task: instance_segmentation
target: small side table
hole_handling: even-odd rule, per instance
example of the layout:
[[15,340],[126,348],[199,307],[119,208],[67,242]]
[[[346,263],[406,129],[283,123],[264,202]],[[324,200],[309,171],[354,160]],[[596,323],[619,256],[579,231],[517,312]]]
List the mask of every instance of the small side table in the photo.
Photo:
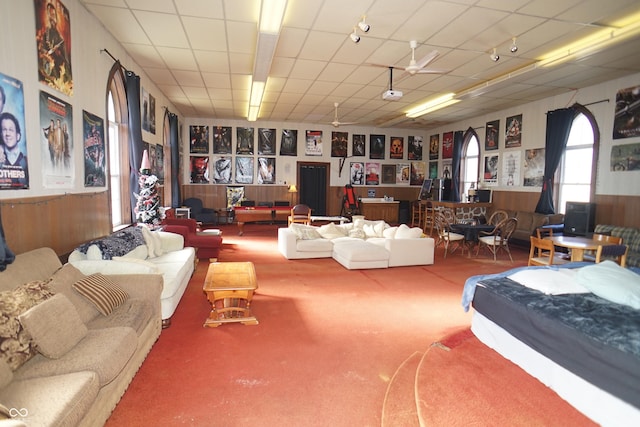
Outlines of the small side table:
[[204,284],[203,289],[211,305],[212,309],[203,326],[208,327],[216,327],[224,323],[239,322],[246,325],[258,325],[258,320],[252,314],[250,304],[255,291],[258,287],[254,266],[252,262],[221,262],[210,263]]
[[191,209],[187,207],[180,207],[174,209],[176,218],[191,218],[190,213],[190,211]]

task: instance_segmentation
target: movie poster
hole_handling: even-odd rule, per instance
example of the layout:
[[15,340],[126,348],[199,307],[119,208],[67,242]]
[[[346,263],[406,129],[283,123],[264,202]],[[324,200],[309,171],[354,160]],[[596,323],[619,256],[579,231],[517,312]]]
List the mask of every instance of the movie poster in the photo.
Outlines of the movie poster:
[[453,131],[449,132],[443,133],[442,146],[442,158],[445,159],[451,159],[453,155]]
[[213,177],[214,183],[219,184],[228,184],[232,183],[232,157],[215,157],[213,171],[214,175]]
[[396,166],[393,164],[383,164],[382,167],[382,176],[381,178],[382,184],[395,184],[396,178]]
[[23,85],[21,81],[0,73],[0,124],[2,131],[0,135],[0,189],[29,189],[28,161],[24,105]]
[[312,130],[306,130],[306,138],[305,155],[310,156],[322,156],[323,151],[322,146],[322,131]]
[[155,134],[156,133],[155,112],[155,99],[143,86],[142,91],[142,130]]
[[524,169],[524,186],[531,187],[541,187],[544,180],[545,156],[545,151],[544,147],[539,149],[529,149],[525,150]]
[[245,157],[237,156],[236,159],[236,175],[235,179],[236,183],[249,184],[253,184],[254,162],[253,157]]
[[380,163],[374,162],[367,162],[365,166],[365,185],[379,185],[380,181]]
[[276,155],[276,147],[275,143],[276,139],[276,129],[264,128],[258,128],[258,155]]
[[350,162],[350,181],[351,185],[364,185],[364,166],[365,166],[363,162]]
[[190,183],[196,184],[209,183],[209,156],[190,156]]
[[106,186],[106,167],[104,135],[104,122],[100,117],[83,110],[84,159],[84,187],[102,187]]
[[71,105],[43,91],[40,91],[40,117],[42,165],[44,170],[43,179],[45,188],[72,188],[74,177],[74,165],[72,152],[73,148],[73,117]]
[[391,136],[390,141],[390,159],[403,159],[404,155],[404,137]]
[[190,153],[195,154],[209,154],[209,131],[208,126],[202,125],[189,125],[190,139]]
[[513,148],[521,146],[522,118],[522,114],[519,115],[508,117],[506,121],[505,142],[505,148]]
[[232,128],[230,127],[216,126],[212,127],[213,137],[213,154],[232,154]]
[[281,137],[280,156],[297,156],[297,130],[293,129],[283,129]]
[[386,136],[382,135],[372,134],[370,137],[370,152],[369,159],[385,159],[385,140]]
[[640,136],[640,86],[633,87],[619,90],[616,95],[616,99],[615,114],[613,130],[613,139],[619,139]]
[[520,181],[520,177],[521,151],[515,150],[504,153],[503,158],[503,166],[502,168],[503,172],[501,176],[501,181],[503,186],[512,186],[519,185]]
[[424,179],[427,177],[426,164],[425,162],[411,162],[410,164],[411,166],[410,185],[417,185],[422,186]]
[[164,146],[160,144],[155,144],[155,158],[156,160],[155,169],[152,169],[152,173],[155,174],[158,179],[158,184],[163,185],[164,183]]
[[275,157],[258,157],[258,163],[257,184],[274,184],[276,181],[276,161]]
[[407,163],[402,163],[400,164],[396,164],[396,184],[409,185],[410,179],[410,165]]
[[486,151],[491,150],[498,150],[499,146],[499,120],[495,120],[486,123],[485,148]]
[[236,129],[237,135],[236,154],[250,155],[254,155],[254,128],[250,127],[239,127]]
[[360,157],[365,156],[366,135],[362,134],[354,134],[352,142],[352,156],[356,156]]
[[35,8],[37,55],[38,63],[38,76],[40,82],[68,96],[73,96],[73,80],[72,76],[70,15],[67,9],[60,0],[34,0]]
[[347,157],[348,141],[348,133],[339,131],[333,131],[331,141],[331,157]]
[[423,154],[423,136],[408,136],[408,160],[422,160]]
[[483,182],[488,185],[497,185],[498,175],[498,168],[499,156],[497,155],[484,156],[484,167]]

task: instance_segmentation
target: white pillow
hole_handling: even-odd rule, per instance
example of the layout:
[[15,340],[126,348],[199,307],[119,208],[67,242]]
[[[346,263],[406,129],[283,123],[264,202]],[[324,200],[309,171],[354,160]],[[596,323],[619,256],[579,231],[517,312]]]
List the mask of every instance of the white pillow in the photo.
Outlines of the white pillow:
[[303,240],[311,240],[318,239],[322,238],[317,229],[317,227],[305,225],[304,224],[292,223],[289,227],[292,232],[296,235],[298,239]]
[[319,227],[317,231],[324,238],[329,240],[341,237],[344,237],[348,234],[344,230],[339,228],[333,223],[329,223]]
[[353,221],[353,228],[355,228],[362,229],[365,223],[363,219],[358,218]]
[[86,256],[86,259],[91,260],[102,260],[102,254],[100,248],[95,244],[91,245],[87,248]]
[[386,225],[384,221],[378,221],[371,223],[366,223],[362,226],[365,233],[366,237],[383,237],[383,232]]
[[158,236],[161,243],[162,252],[165,253],[182,250],[184,247],[184,236],[180,234],[160,231],[156,231],[155,234]]
[[404,239],[419,238],[423,235],[423,230],[418,227],[412,227],[414,228],[409,227],[405,224],[401,224],[398,228],[395,234],[395,239]]
[[112,257],[112,259],[121,258],[129,258],[143,260],[147,258],[148,256],[148,249],[146,245],[140,245],[121,257]]
[[365,239],[366,237],[366,235],[363,229],[357,228],[353,228],[353,229],[349,231],[348,236],[354,238]]
[[629,306],[640,310],[640,276],[632,271],[623,267],[612,261],[608,260],[600,263],[580,268],[576,278],[580,284],[598,296],[612,302]]
[[392,239],[395,238],[395,235],[398,229],[398,226],[395,226],[387,228],[383,231],[383,237],[388,239]]
[[537,268],[535,269],[527,269],[521,270],[506,277],[527,287],[541,292],[548,295],[555,295],[579,293],[587,293],[591,292],[576,281],[577,269],[572,269],[568,268],[558,269]]
[[150,258],[157,257],[162,255],[162,246],[160,238],[155,232],[153,232],[146,227],[141,225],[142,232],[148,251],[148,257]]

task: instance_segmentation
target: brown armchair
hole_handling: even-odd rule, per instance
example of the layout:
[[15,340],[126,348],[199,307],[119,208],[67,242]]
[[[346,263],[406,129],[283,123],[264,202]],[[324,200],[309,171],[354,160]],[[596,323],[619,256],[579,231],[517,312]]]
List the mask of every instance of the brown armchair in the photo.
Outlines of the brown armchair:
[[294,206],[291,210],[291,214],[288,218],[288,225],[295,223],[299,223],[307,225],[311,225],[311,208],[308,206],[303,204],[299,204]]

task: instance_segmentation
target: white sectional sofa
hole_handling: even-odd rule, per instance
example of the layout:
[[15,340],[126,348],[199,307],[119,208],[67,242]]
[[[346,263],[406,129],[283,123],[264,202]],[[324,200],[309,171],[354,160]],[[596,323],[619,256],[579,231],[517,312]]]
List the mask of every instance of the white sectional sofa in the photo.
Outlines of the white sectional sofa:
[[161,307],[163,326],[168,328],[172,316],[187,286],[195,268],[196,253],[194,247],[184,246],[184,237],[180,234],[158,231],[151,232],[143,227],[130,227],[104,238],[95,240],[77,248],[69,255],[68,262],[87,275],[95,273],[110,274],[161,274],[163,279],[163,288],[161,296]]
[[330,224],[317,227],[295,224],[278,230],[278,250],[287,259],[333,258],[347,269],[385,268],[389,267],[419,265],[429,265],[434,263],[434,239],[424,236],[420,228],[411,228],[403,224],[396,227],[391,227],[383,221],[357,220],[352,223],[338,225]]

